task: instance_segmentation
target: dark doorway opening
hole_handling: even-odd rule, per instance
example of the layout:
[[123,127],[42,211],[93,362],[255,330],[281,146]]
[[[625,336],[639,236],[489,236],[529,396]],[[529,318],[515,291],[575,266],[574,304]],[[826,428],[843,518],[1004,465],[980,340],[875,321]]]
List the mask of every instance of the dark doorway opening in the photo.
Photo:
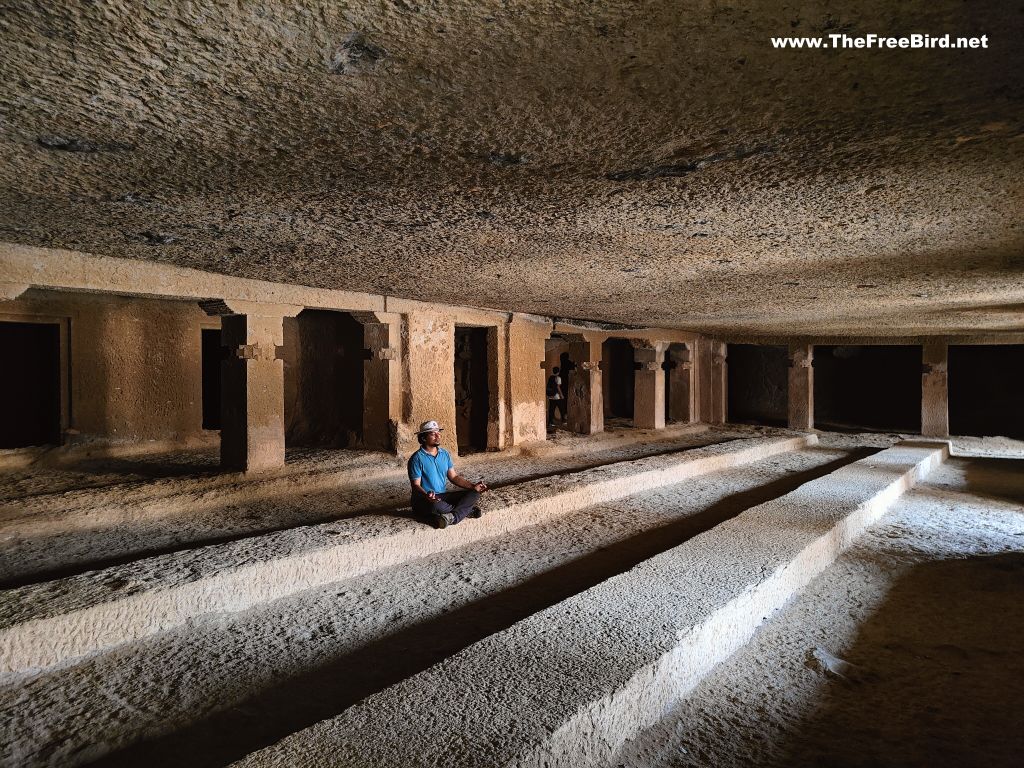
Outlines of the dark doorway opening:
[[454,371],[455,387],[456,427],[460,454],[484,451],[488,449],[488,432],[490,417],[490,393],[488,369],[488,328],[457,326],[455,332],[455,366]]
[[611,338],[602,344],[604,410],[606,419],[616,418],[633,420],[634,411],[635,369],[633,347],[627,339]]
[[[575,367],[570,354],[571,344],[570,340],[558,334],[554,334],[545,341],[545,401],[547,426],[549,435],[560,426],[567,426],[567,413],[570,394],[570,385]],[[561,393],[564,399],[557,405],[551,399],[548,393],[548,386],[551,382],[550,378],[554,373],[556,366],[559,370],[558,375],[561,380]]]
[[60,327],[57,323],[0,322],[0,344],[7,358],[16,362],[16,369],[1,377],[0,448],[15,448],[46,445],[59,445],[61,441],[61,412]]
[[921,387],[922,354],[920,346],[898,345],[872,346],[814,346],[814,369],[815,424],[820,429],[906,432],[919,434],[921,427]]
[[221,364],[225,357],[225,350],[221,342],[221,331],[217,329],[202,329],[201,334],[202,428],[209,430],[219,430],[221,426]]
[[294,318],[286,318],[284,324],[284,365],[286,445],[290,447],[317,447],[353,448],[361,446],[363,407],[363,326],[350,313],[307,309]]
[[788,422],[788,347],[739,344],[729,344],[727,357],[728,401],[729,422],[776,426],[786,426]]
[[1024,345],[955,345],[948,348],[948,371],[950,435],[1001,436],[1024,439],[1024,398],[1022,392],[1024,377]]

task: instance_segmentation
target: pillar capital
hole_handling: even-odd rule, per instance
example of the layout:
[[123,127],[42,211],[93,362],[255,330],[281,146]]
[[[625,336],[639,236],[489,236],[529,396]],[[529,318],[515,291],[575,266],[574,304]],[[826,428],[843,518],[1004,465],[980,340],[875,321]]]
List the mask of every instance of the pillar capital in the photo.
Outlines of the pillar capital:
[[[664,343],[658,342],[650,342],[643,340],[631,340],[633,347],[634,362],[644,366],[655,364],[660,368],[665,347]],[[648,370],[654,370],[654,368],[648,368]]]
[[790,345],[788,351],[789,367],[801,367],[808,368],[813,366],[813,346],[809,345]]
[[257,302],[227,298],[204,299],[197,303],[210,316],[250,315],[257,317],[294,317],[305,308],[300,305]]
[[676,344],[670,344],[666,353],[669,358],[674,362],[681,365],[687,365],[692,363],[692,352],[689,344],[680,343]]
[[20,297],[30,287],[28,284],[6,283],[0,283],[0,301],[10,300],[14,300]]
[[402,320],[400,313],[377,311],[359,311],[349,313],[352,317],[363,325],[374,324],[389,324],[398,323]]

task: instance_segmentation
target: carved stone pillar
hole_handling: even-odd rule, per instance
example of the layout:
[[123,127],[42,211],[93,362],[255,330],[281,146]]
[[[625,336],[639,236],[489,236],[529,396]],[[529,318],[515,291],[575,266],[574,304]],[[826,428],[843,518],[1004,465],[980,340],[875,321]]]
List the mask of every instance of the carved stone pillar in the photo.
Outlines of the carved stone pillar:
[[635,369],[634,400],[634,426],[638,428],[653,429],[662,429],[665,425],[665,387],[664,380],[665,372],[661,365],[667,343],[632,339]]
[[570,358],[575,365],[570,378],[570,385],[568,412],[568,425],[570,430],[585,435],[599,433],[604,430],[604,417],[601,363],[602,353],[602,338],[584,336],[579,340],[573,341],[570,346]]
[[280,353],[283,342],[283,318],[297,315],[303,307],[292,305],[263,304],[228,300],[199,302],[208,315],[222,315],[222,345],[229,351],[221,367],[222,390],[221,397],[221,465],[223,469],[252,472],[283,466],[285,457],[284,396],[283,364]]
[[791,429],[809,431],[814,430],[814,384],[813,361],[813,345],[789,345],[788,391],[788,425]]
[[669,346],[667,359],[668,367],[666,374],[669,378],[669,387],[668,420],[675,422],[689,423],[696,419],[696,407],[695,400],[696,388],[693,383],[693,357],[690,345],[680,344],[673,344]]
[[728,417],[728,389],[727,385],[728,379],[727,359],[728,349],[725,342],[711,342],[711,413],[710,424],[725,424]]
[[400,315],[380,312],[357,312],[352,315],[363,325],[363,392],[362,443],[367,448],[385,451],[394,450],[401,406],[400,377],[400,340],[401,334]]
[[929,341],[924,344],[922,350],[922,435],[929,437],[949,437],[948,382],[948,344],[944,341]]

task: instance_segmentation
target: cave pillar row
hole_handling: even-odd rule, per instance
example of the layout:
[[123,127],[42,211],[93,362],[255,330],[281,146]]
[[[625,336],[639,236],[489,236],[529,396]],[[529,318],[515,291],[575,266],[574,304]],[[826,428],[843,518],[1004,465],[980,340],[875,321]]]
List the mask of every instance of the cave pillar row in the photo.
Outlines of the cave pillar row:
[[665,371],[662,365],[667,343],[654,341],[632,339],[635,371],[634,396],[634,412],[633,423],[636,428],[651,429],[663,429],[665,425]]
[[285,317],[294,317],[302,310],[302,306],[216,299],[199,303],[208,315],[221,315],[221,344],[228,350],[221,364],[221,467],[227,471],[258,472],[283,466],[285,462],[284,386],[283,363],[283,321]]
[[398,425],[401,417],[401,316],[395,313],[377,312],[354,312],[353,317],[363,326],[363,390],[362,443],[365,448],[383,451],[392,451],[396,449]]
[[788,425],[790,429],[809,431],[814,430],[814,392],[813,345],[790,345],[788,352]]
[[922,347],[922,435],[928,437],[949,437],[948,380],[948,344],[944,341],[928,341]]
[[604,416],[603,393],[601,364],[603,336],[588,334],[581,334],[571,339],[569,354],[574,367],[570,381],[568,412],[568,426],[571,431],[581,434],[588,435],[604,432]]

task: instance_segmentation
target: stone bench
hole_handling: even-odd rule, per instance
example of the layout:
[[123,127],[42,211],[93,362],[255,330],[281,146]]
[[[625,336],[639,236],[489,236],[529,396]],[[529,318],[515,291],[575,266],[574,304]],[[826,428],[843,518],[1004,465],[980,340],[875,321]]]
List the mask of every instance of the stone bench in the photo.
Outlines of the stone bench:
[[816,435],[766,439],[742,439],[716,445],[602,466],[505,487],[486,496],[486,517],[440,531],[401,515],[372,515],[280,531],[274,533],[141,560],[54,581],[6,590],[0,608],[0,675],[48,667],[178,626],[209,614],[240,611],[308,589],[513,531],[578,509],[816,444]]
[[360,702],[337,716],[301,731],[235,764],[241,768],[280,766],[570,766],[604,764],[624,742],[655,722],[714,666],[745,644],[762,622],[829,565],[858,534],[877,519],[906,490],[948,456],[948,444],[905,443],[849,465],[777,499],[758,506],[634,568],[497,633],[429,669]]

